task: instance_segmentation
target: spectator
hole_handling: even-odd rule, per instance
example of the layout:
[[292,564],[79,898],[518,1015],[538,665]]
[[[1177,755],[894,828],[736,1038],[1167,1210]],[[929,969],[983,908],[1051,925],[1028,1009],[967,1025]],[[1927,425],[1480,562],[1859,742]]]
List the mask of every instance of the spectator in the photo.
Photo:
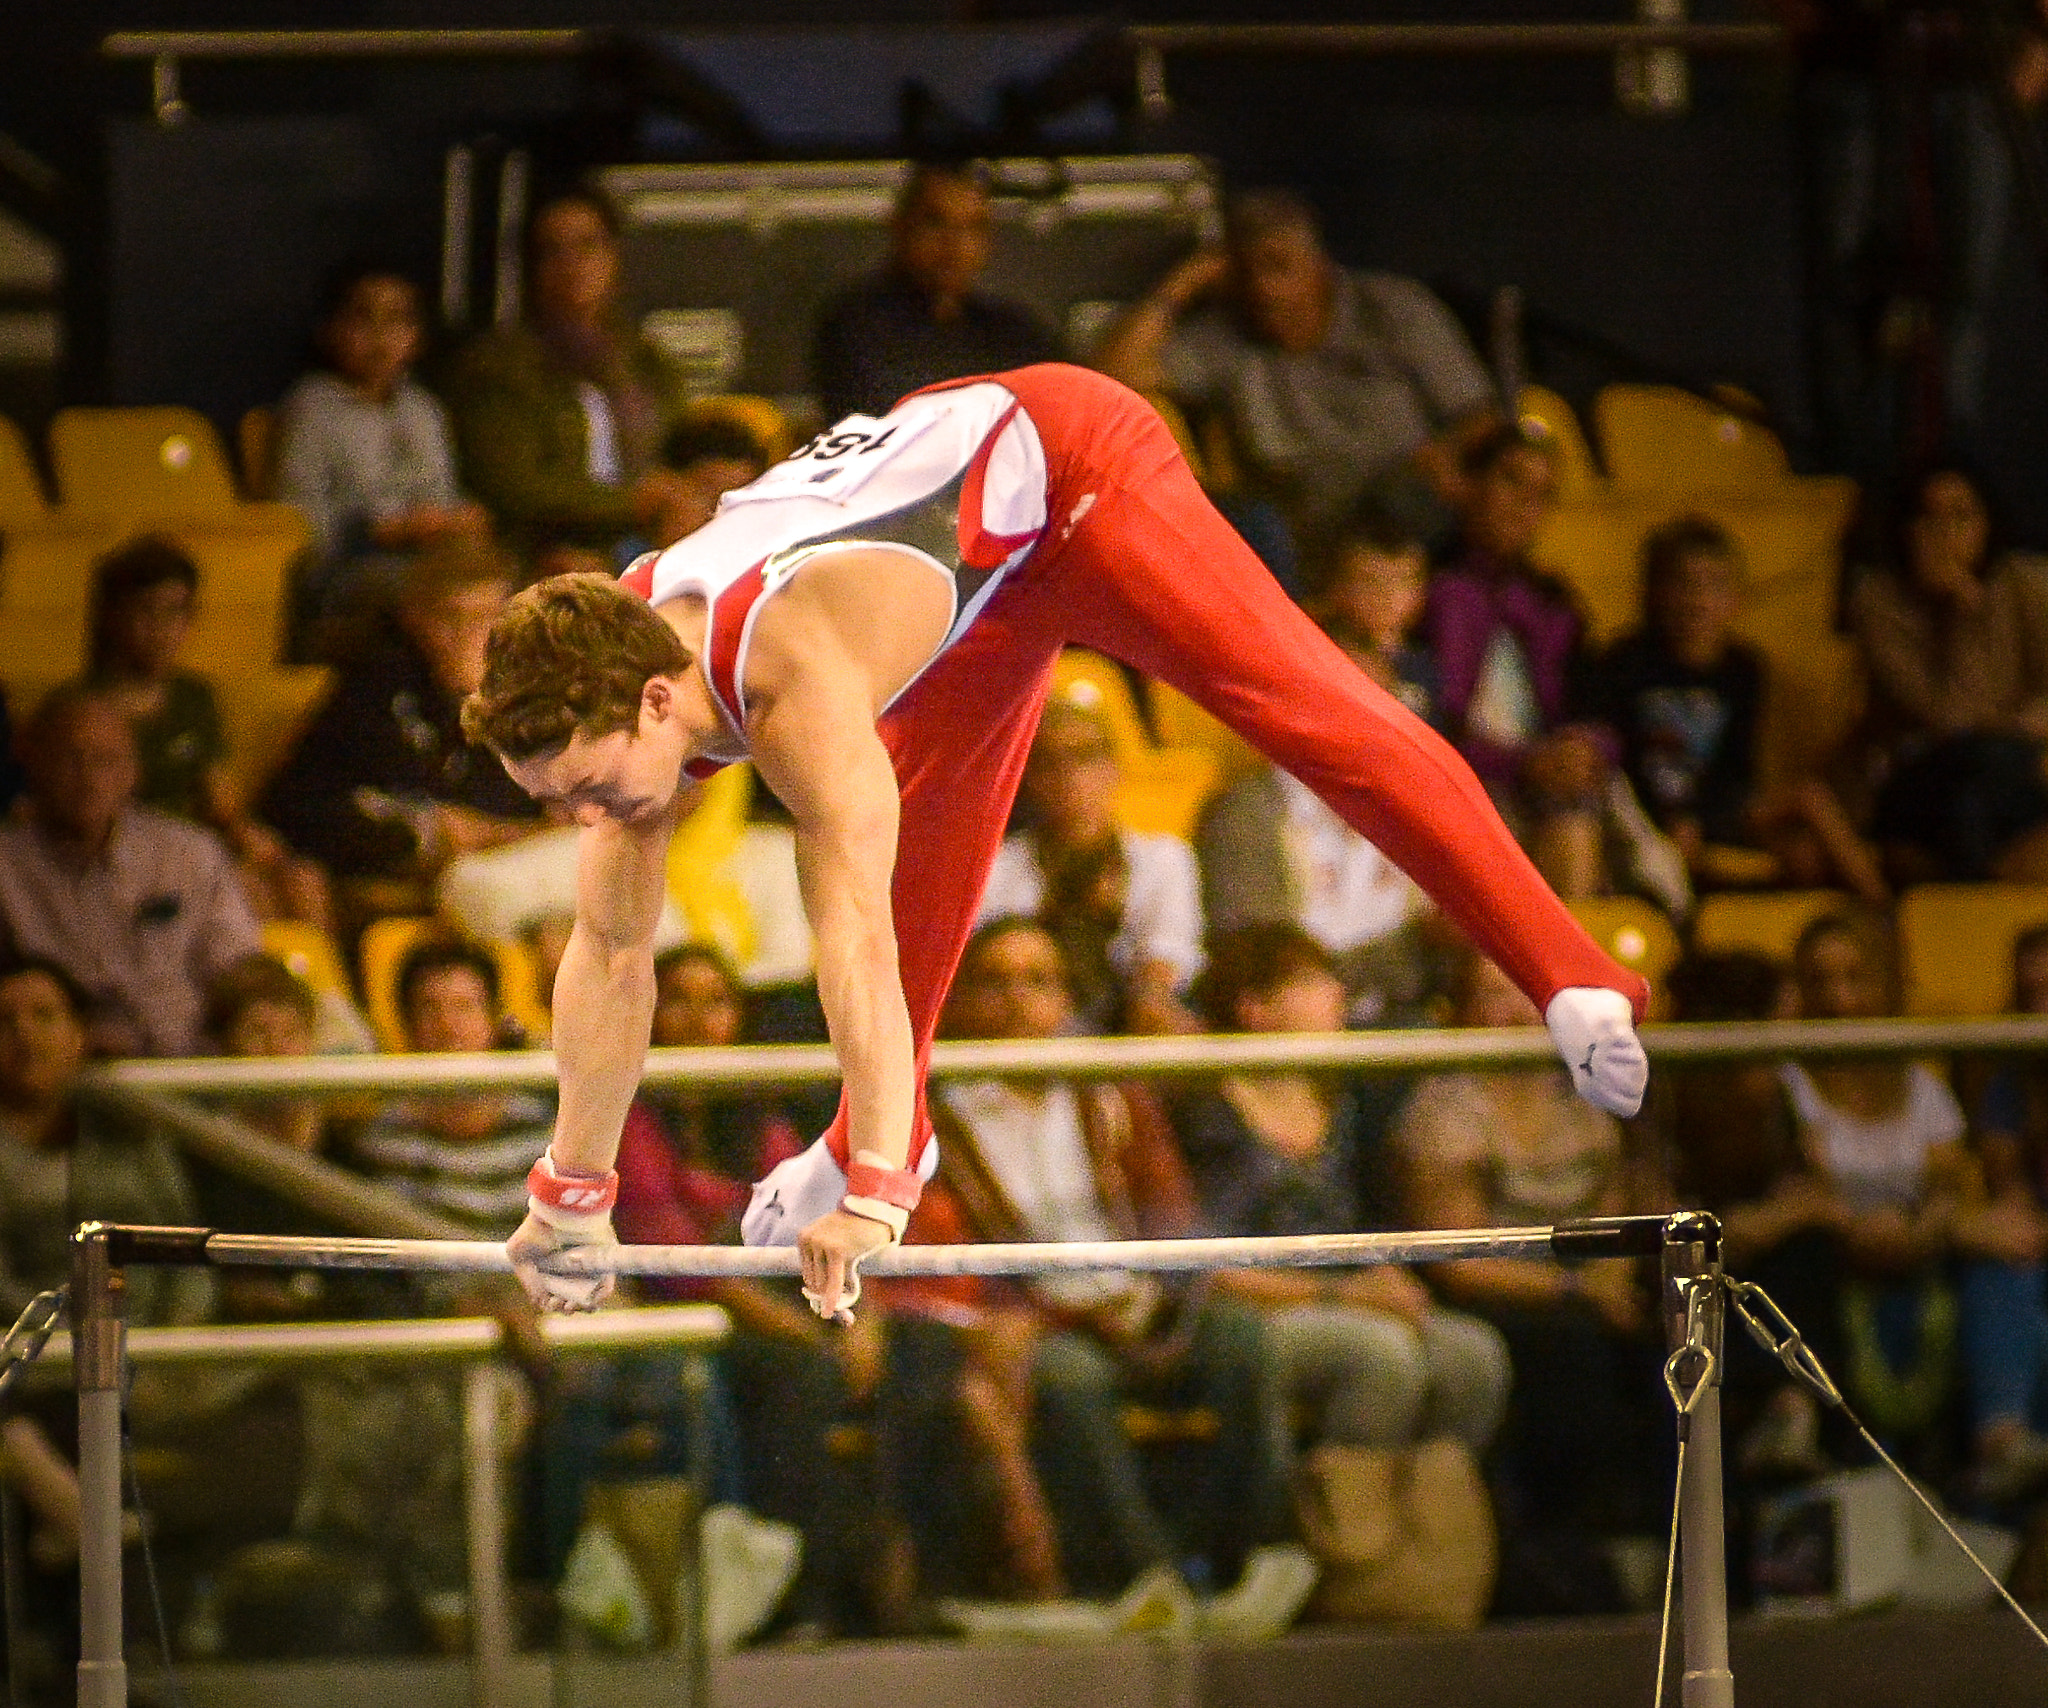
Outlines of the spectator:
[[2048,724],[2048,561],[2000,548],[1982,487],[1960,468],[1938,466],[1913,484],[1895,566],[1864,574],[1851,593],[1850,617],[1872,684],[1868,737],[1883,780],[1876,793],[1872,830],[1902,882],[1926,878],[2035,880],[2048,871],[2048,785],[2040,774]]
[[[1976,1494],[1999,1501],[2037,1489],[2048,1469],[2048,1296],[2044,1296],[2044,1258],[2048,1256],[2048,1077],[2036,1057],[2000,1065],[1985,1084],[1976,1111],[1976,1149],[1987,1178],[1988,1200],[1958,1231],[1977,1259],[1961,1269],[1963,1349],[1977,1459]],[[2048,1014],[2048,928],[2035,926],[2015,941],[2013,1008],[2021,1014]]]
[[827,306],[816,332],[812,359],[814,384],[828,423],[855,413],[881,414],[902,396],[934,382],[1057,360],[1061,354],[1057,337],[1029,309],[979,293],[976,287],[990,259],[993,221],[989,192],[982,170],[972,165],[924,163],[912,167],[900,191],[891,220],[889,256],[882,270]]
[[1119,772],[1109,725],[1091,708],[1063,699],[1047,703],[1018,796],[1029,827],[1006,838],[993,865],[981,906],[981,919],[1038,914],[1061,945],[1077,997],[1076,1019],[1088,1030],[1156,1033],[1200,1030],[1180,993],[1199,968],[1202,924],[1198,874],[1192,850],[1176,837],[1123,831],[1113,816]]
[[[1434,1278],[1446,1298],[1492,1322],[1506,1338],[1517,1377],[1501,1445],[1508,1518],[1533,1532],[1568,1535],[1584,1546],[1594,1535],[1655,1530],[1663,1492],[1655,1471],[1668,1424],[1661,1407],[1661,1330],[1631,1267],[1617,1263],[1570,1267],[1550,1259],[1487,1258],[1441,1265]],[[1491,1072],[1461,1072],[1424,1079],[1399,1122],[1395,1142],[1407,1174],[1409,1220],[1425,1229],[1524,1226],[1661,1208],[1665,1195],[1634,1173],[1618,1123],[1575,1098],[1563,1075],[1551,1068],[1520,1068]],[[1491,964],[1473,952],[1467,961],[1457,1017],[1466,1026],[1534,1026],[1540,1022],[1533,1005]]]
[[[1207,805],[1196,833],[1204,917],[1214,931],[1285,922],[1298,926],[1333,956],[1349,997],[1348,1022],[1366,1026],[1422,1014],[1442,983],[1444,957],[1430,927],[1434,912],[1420,890],[1376,848],[1288,773],[1268,764],[1245,776]],[[1415,533],[1383,513],[1367,509],[1347,523],[1317,605],[1324,626],[1366,672],[1420,715],[1429,715],[1434,674],[1426,652],[1408,639],[1424,600],[1425,560]]]
[[301,618],[315,622],[343,617],[393,590],[407,555],[451,537],[476,537],[488,532],[489,518],[458,486],[448,422],[440,403],[411,376],[424,342],[419,288],[410,277],[386,265],[356,261],[334,273],[321,305],[317,342],[324,366],[297,381],[279,408],[276,495],[301,509],[313,533],[312,547],[297,587]]
[[538,809],[486,750],[470,745],[460,730],[459,705],[480,680],[489,626],[511,589],[511,567],[500,553],[479,541],[448,541],[413,560],[396,610],[353,658],[266,790],[262,810],[296,848],[322,862],[337,879],[338,900],[351,919],[380,911],[425,911],[432,878],[451,856],[515,842],[542,827]]
[[1553,441],[1514,423],[1496,425],[1470,446],[1466,463],[1470,484],[1460,544],[1431,583],[1425,630],[1439,673],[1439,706],[1446,730],[1500,805],[1552,887],[1569,898],[1603,894],[1625,883],[1645,889],[1675,915],[1690,911],[1690,892],[1681,855],[1645,818],[1632,792],[1615,776],[1597,727],[1569,721],[1584,666],[1585,624],[1566,583],[1535,566],[1530,551],[1556,500],[1558,449]]
[[[873,1628],[865,1544],[874,1527],[861,1477],[828,1440],[835,1426],[891,1392],[880,1383],[890,1331],[875,1300],[867,1300],[849,1328],[826,1327],[789,1290],[757,1281],[727,1279],[706,1284],[652,1283],[658,1295],[705,1297],[727,1309],[736,1327],[721,1353],[736,1409],[742,1485],[751,1511],[798,1526],[804,1534],[803,1563],[784,1618],[793,1625],[826,1634]],[[804,1144],[782,1111],[760,1099],[649,1091],[629,1111],[619,1151],[620,1194],[615,1220],[621,1238],[633,1244],[704,1244],[733,1240],[753,1182]],[[743,999],[735,976],[715,949],[688,944],[665,954],[657,964],[652,1041],[658,1047],[727,1047],[742,1041]]]
[[1643,547],[1643,624],[1609,649],[1589,675],[1582,710],[1614,732],[1624,772],[1654,822],[1680,849],[1697,880],[1712,884],[1730,864],[1723,851],[1763,844],[1774,856],[1769,881],[1787,887],[1819,887],[1839,881],[1868,901],[1881,903],[1888,893],[1882,874],[1832,790],[1817,777],[1768,793],[1758,783],[1758,753],[1766,689],[1765,660],[1733,631],[1742,601],[1744,568],[1739,548],[1719,524],[1698,516],[1682,516],[1651,533]]
[[89,997],[89,1039],[96,1053],[121,1055],[184,1055],[201,1047],[205,987],[223,966],[258,947],[258,926],[227,853],[210,832],[134,802],[139,770],[134,737],[124,707],[103,688],[73,682],[46,695],[24,732],[23,750],[29,769],[29,794],[0,829],[0,953],[40,956],[62,966]]
[[1303,198],[1284,190],[1257,190],[1233,197],[1226,211],[1224,247],[1194,254],[1112,327],[1097,353],[1097,366],[1139,390],[1168,392],[1191,407],[1223,411],[1256,488],[1281,504],[1301,541],[1314,546],[1369,491],[1430,537],[1442,536],[1469,483],[1461,467],[1464,449],[1499,418],[1491,381],[1455,320],[1424,285],[1393,274],[1340,269],[1326,253],[1316,215]]
[[[1313,1581],[1299,1577],[1299,1551],[1276,1546],[1287,1533],[1284,1412],[1259,1314],[1202,1284],[1173,1286],[1126,1273],[1041,1276],[1022,1290],[1030,1309],[999,1343],[1013,1366],[1026,1354],[1036,1401],[1034,1448],[1058,1523],[1065,1570],[1077,1581],[1110,1588],[1136,1579],[1141,1600],[1155,1586],[1184,1599],[1172,1564],[1186,1553],[1149,1495],[1118,1413],[1126,1401],[1208,1405],[1222,1422],[1193,1543],[1222,1574],[1246,1566],[1233,1606],[1272,1633],[1290,1622]],[[1197,1226],[1194,1194],[1164,1118],[1147,1093],[1130,1086],[955,1080],[940,1090],[932,1108],[943,1155],[938,1190],[925,1199],[923,1237],[944,1240],[1098,1240],[1185,1235]],[[1058,1037],[1073,1019],[1060,949],[1043,927],[1025,918],[988,922],[970,940],[949,1004],[946,1029],[953,1036],[1012,1039]]]
[[[1406,1268],[1379,1266],[1352,1272],[1251,1271],[1227,1277],[1228,1291],[1265,1311],[1268,1336],[1290,1404],[1309,1415],[1313,1440],[1392,1448],[1449,1435],[1483,1455],[1505,1410],[1511,1375],[1505,1344],[1491,1324],[1439,1307],[1429,1290]],[[1229,1074],[1213,1087],[1179,1099],[1170,1110],[1210,1229],[1219,1234],[1260,1237],[1353,1232],[1393,1223],[1374,1216],[1367,1203],[1391,1197],[1366,1103],[1340,1081],[1311,1073]],[[1217,933],[1195,993],[1213,1032],[1333,1032],[1343,1025],[1345,993],[1330,956],[1313,938],[1291,925],[1273,924]]]
[[[1846,1344],[1837,1379],[1874,1430],[1895,1440],[1916,1437],[1938,1422],[1953,1394],[1957,1331],[1956,1303],[1942,1270],[1955,1253],[1972,1182],[1963,1114],[1950,1089],[1926,1065],[1898,1056],[1785,1064],[1778,1070],[1795,1112],[1802,1152],[1827,1189],[1823,1223],[1834,1230],[1841,1258],[1839,1309]],[[1861,911],[1824,915],[1800,933],[1792,962],[1801,1019],[1879,1019],[1900,1012],[1902,996],[1895,938],[1883,915]]]
[[619,300],[619,216],[600,192],[579,188],[539,200],[524,230],[528,309],[526,322],[485,332],[456,355],[445,386],[466,480],[539,573],[615,568],[632,543],[645,541],[665,506],[687,497],[680,481],[655,462],[664,431],[680,402],[680,383],[663,358],[627,322]]
[[197,565],[167,539],[145,538],[125,545],[95,565],[89,619],[87,677],[124,706],[134,730],[140,768],[137,802],[206,826],[220,836],[233,853],[246,890],[260,917],[303,920],[326,927],[331,911],[324,877],[313,863],[292,857],[274,833],[252,819],[227,774],[227,753],[215,691],[205,678],[177,666],[193,618],[199,581]]
[[[11,1323],[38,1292],[64,1286],[70,1277],[71,1234],[82,1220],[97,1219],[148,1225],[190,1225],[194,1218],[192,1192],[175,1149],[159,1135],[110,1121],[74,1095],[87,1058],[87,995],[59,962],[32,957],[0,958],[0,1309]],[[12,1414],[0,1428],[0,1476],[23,1499],[32,1520],[30,1559],[49,1571],[76,1557],[79,1537],[79,1497],[75,1470],[55,1443],[71,1441],[75,1405],[67,1392],[48,1401],[11,1399]],[[212,1301],[211,1276],[203,1270],[141,1268],[125,1277],[124,1314],[132,1324],[190,1323],[204,1319]]]
[[[474,1228],[480,1237],[504,1237],[526,1214],[526,1173],[550,1139],[553,1111],[547,1099],[529,1093],[484,1093],[413,1098],[380,1116],[357,1137],[353,1155],[364,1169],[432,1211]],[[505,1038],[497,969],[490,956],[469,943],[428,941],[414,948],[400,964],[397,981],[398,1005],[408,1051],[480,1053],[498,1048]]]
[[654,522],[652,544],[663,549],[710,521],[725,493],[753,481],[766,471],[770,460],[758,441],[733,420],[709,416],[680,421],[664,439],[660,455],[662,465],[676,476],[677,486]]

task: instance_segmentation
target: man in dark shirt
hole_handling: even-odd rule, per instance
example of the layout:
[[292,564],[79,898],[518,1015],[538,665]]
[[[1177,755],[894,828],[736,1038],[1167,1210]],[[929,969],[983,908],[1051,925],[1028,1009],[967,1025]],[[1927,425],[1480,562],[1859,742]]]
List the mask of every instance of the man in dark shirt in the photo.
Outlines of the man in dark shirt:
[[911,169],[892,217],[890,256],[883,270],[827,306],[816,334],[812,377],[827,419],[832,422],[852,413],[880,414],[906,393],[938,381],[1060,359],[1059,340],[1030,310],[974,291],[990,256],[992,216],[988,191],[979,173],[967,166],[923,164]]
[[[340,670],[338,682],[265,793],[262,815],[298,850],[323,862],[343,882],[367,880],[418,886],[418,905],[431,906],[425,887],[448,858],[520,839],[543,826],[539,807],[510,780],[492,754],[467,742],[458,725],[461,700],[481,681],[484,642],[497,611],[512,591],[512,567],[494,548],[467,539],[437,546],[414,561],[395,611]],[[397,905],[387,894],[378,905]]]

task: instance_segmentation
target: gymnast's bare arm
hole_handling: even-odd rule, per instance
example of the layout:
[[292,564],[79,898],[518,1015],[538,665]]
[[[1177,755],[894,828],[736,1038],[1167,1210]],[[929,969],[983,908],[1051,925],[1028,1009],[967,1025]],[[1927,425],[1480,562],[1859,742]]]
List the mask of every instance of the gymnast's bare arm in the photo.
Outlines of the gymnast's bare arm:
[[[869,1153],[898,1168],[907,1164],[917,1091],[912,1033],[901,982],[892,901],[900,802],[893,767],[875,725],[880,711],[941,644],[953,614],[951,587],[931,566],[900,551],[852,548],[810,562],[758,617],[746,681],[749,747],[762,776],[795,820],[799,879],[816,946],[819,995],[846,1088],[849,1153]],[[805,1283],[826,1316],[834,1315],[850,1265],[888,1241],[887,1229],[870,1219],[836,1210],[809,1225],[799,1241]]]

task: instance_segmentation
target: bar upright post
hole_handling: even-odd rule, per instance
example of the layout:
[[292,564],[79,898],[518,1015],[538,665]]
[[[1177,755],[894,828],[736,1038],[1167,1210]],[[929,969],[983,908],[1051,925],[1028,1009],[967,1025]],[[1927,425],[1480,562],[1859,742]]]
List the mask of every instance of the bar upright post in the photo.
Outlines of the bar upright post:
[[1725,1295],[1721,1268],[1719,1223],[1709,1215],[1681,1214],[1666,1225],[1662,1295],[1673,1352],[1690,1347],[1709,1356],[1705,1373],[1694,1372],[1703,1387],[1681,1423],[1686,1444],[1680,1515],[1682,1614],[1685,1665],[1681,1691],[1681,1708],[1734,1708],[1733,1674],[1730,1666],[1720,1397]]
[[81,1645],[77,1676],[78,1708],[128,1708],[123,1626],[121,1415],[125,1355],[122,1303],[123,1277],[110,1256],[111,1229],[104,1223],[87,1223],[74,1234],[69,1302],[79,1423]]

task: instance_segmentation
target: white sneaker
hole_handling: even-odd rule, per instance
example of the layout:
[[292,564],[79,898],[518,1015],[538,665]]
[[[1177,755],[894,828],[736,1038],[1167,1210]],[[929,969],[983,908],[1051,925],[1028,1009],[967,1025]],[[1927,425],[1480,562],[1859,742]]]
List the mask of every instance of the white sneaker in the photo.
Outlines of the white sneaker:
[[1169,1565],[1157,1565],[1138,1575],[1110,1608],[1110,1627],[1119,1633],[1184,1637],[1193,1634],[1199,1615],[1193,1595],[1177,1571]]
[[795,1526],[765,1519],[730,1503],[708,1508],[700,1525],[700,1551],[705,1589],[703,1613],[706,1643],[711,1654],[729,1654],[766,1624],[795,1580],[802,1560],[802,1534]]
[[1305,1606],[1319,1579],[1319,1563],[1305,1548],[1292,1544],[1262,1546],[1249,1555],[1238,1583],[1200,1607],[1200,1629],[1205,1636],[1245,1642],[1269,1640],[1288,1631]]

